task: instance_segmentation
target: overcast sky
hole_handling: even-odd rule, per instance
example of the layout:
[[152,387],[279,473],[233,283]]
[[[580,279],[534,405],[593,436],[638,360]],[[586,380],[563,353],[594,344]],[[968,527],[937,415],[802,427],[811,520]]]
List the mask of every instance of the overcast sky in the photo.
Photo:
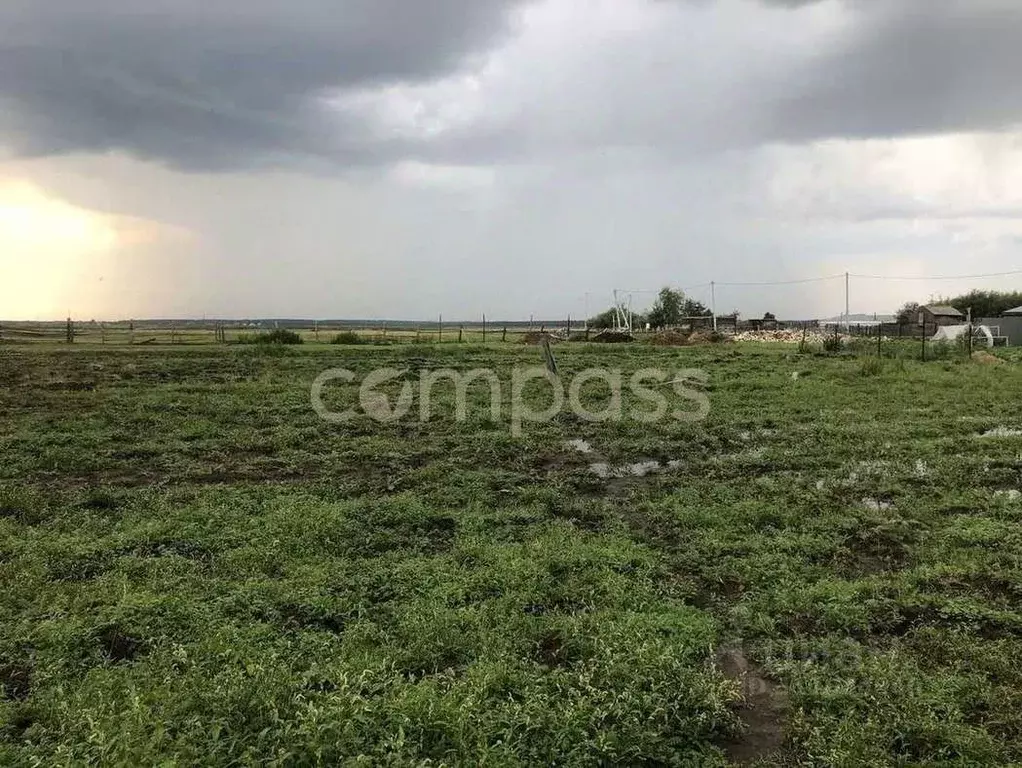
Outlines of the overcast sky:
[[[195,316],[248,317],[509,318],[580,316],[610,304],[612,291],[791,280],[844,274],[929,277],[1022,270],[1022,4],[1011,0],[150,0],[2,0],[0,15],[0,318]],[[800,317],[834,316],[844,310],[844,280],[773,287],[718,286],[717,309]],[[981,280],[851,280],[852,312],[891,312],[906,300],[981,287],[1022,289],[1022,275]],[[699,287],[691,295],[709,304],[710,290]],[[651,295],[635,293],[637,309]]]

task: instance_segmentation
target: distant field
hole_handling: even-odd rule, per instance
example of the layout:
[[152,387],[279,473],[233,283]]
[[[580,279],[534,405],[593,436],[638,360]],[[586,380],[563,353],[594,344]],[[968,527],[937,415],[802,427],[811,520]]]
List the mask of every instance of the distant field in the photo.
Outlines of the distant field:
[[[723,765],[739,763],[830,765],[1005,764],[1022,760],[1022,381],[1017,362],[982,365],[955,359],[927,363],[801,354],[787,345],[727,345],[686,348],[561,344],[555,350],[563,380],[589,368],[705,370],[711,411],[703,422],[589,422],[567,412],[512,438],[505,416],[513,368],[542,364],[538,347],[517,345],[247,347],[242,345],[101,346],[91,343],[0,345],[0,764],[409,765]],[[454,389],[437,386],[433,418],[383,424],[361,415],[341,424],[323,423],[310,407],[310,385],[320,372],[334,367],[410,371],[493,369],[503,385],[502,420],[490,422],[484,386],[472,386],[468,421],[454,420]],[[339,410],[355,402],[358,383],[331,385],[329,402]],[[590,405],[601,399],[596,386],[582,394]]]
[[[301,327],[286,326],[301,336],[304,342],[312,344],[330,344],[341,334],[354,334],[365,343],[468,343],[519,342],[525,334],[543,331],[563,333],[568,326],[564,321],[557,324],[536,323],[532,328],[521,323],[507,324],[449,324],[439,327],[434,323],[423,323],[420,328],[411,323],[351,325],[328,325]],[[137,325],[133,327],[126,323],[74,322],[73,327],[73,343],[108,346],[189,345],[224,343],[229,344],[243,343],[270,331],[272,327],[249,327],[232,324],[223,325],[220,335],[215,324],[201,324],[197,321],[186,321],[177,326],[166,322],[156,325]],[[0,323],[0,341],[12,344],[39,343],[67,343],[66,325],[59,323],[7,323]],[[584,327],[573,322],[572,334],[585,335]]]

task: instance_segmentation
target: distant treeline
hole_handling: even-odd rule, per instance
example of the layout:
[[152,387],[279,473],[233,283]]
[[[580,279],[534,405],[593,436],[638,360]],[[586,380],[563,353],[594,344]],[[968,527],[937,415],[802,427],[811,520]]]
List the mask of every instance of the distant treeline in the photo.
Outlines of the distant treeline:
[[[1022,306],[1022,292],[1014,291],[1010,292],[974,290],[960,296],[940,298],[926,303],[927,306],[951,306],[966,315],[971,309],[973,319],[999,317],[1009,310]],[[918,302],[909,302],[898,311],[897,316],[900,322],[910,322],[917,316],[920,305]]]

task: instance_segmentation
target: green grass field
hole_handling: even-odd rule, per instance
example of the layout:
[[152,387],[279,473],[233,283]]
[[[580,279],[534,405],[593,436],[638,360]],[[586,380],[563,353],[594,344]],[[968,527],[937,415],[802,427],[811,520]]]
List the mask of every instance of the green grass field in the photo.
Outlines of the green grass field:
[[[506,419],[490,422],[484,386],[472,388],[469,420],[453,419],[453,388],[437,387],[433,420],[322,422],[310,407],[310,383],[325,368],[425,370],[491,368],[507,383],[514,367],[541,364],[539,348],[515,345],[336,347],[153,346],[125,348],[76,345],[0,345],[0,765],[730,765],[1002,765],[1022,758],[1022,421],[1019,364],[899,360],[875,366],[855,357],[802,355],[787,346],[711,346],[680,349],[570,344],[555,348],[563,378],[592,367],[705,369],[711,412],[703,422],[590,422],[566,412],[513,438]],[[357,384],[335,385],[328,392],[335,404],[353,403]],[[655,461],[655,471],[626,473],[613,468]],[[568,443],[587,440],[589,455]]]

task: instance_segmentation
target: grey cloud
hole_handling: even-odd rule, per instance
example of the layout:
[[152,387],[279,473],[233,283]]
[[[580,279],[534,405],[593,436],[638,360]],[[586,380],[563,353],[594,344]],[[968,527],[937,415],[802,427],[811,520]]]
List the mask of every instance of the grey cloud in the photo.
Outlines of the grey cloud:
[[975,130],[999,130],[1022,122],[1022,91],[1016,82],[1022,67],[1022,4],[993,0],[934,0],[930,2],[901,1],[881,4],[861,3],[866,19],[846,42],[812,61],[773,91],[779,96],[771,106],[762,133],[781,140],[800,141],[834,137],[851,138],[887,137]]
[[[831,137],[885,137],[966,130],[996,130],[1022,121],[1022,91],[1013,80],[1022,68],[1022,3],[1005,0],[749,0],[747,12],[780,6],[796,14],[813,4],[841,6],[849,13],[849,27],[822,38],[827,46],[812,56],[779,49],[773,59],[744,57],[742,37],[729,49],[730,29],[706,30],[718,42],[712,51],[676,45],[685,28],[684,12],[717,0],[660,0],[679,9],[676,28],[594,53],[584,68],[585,80],[566,81],[554,92],[522,85],[521,108],[501,117],[488,114],[434,136],[388,135],[356,109],[327,110],[321,98],[330,93],[353,94],[394,83],[427,83],[462,68],[472,55],[492,49],[512,28],[513,10],[534,0],[189,0],[0,0],[0,142],[22,156],[121,151],[191,170],[218,170],[284,164],[290,167],[373,166],[405,158],[481,164],[548,159],[616,147],[650,149],[679,159],[778,141],[796,143]],[[556,81],[558,61],[534,63],[535,77]],[[740,28],[743,18],[732,13],[730,23]],[[647,47],[657,47],[659,58],[646,56]],[[491,96],[498,105],[504,95],[497,88]]]
[[[746,14],[725,16],[735,28],[711,27],[709,17],[691,11],[706,11],[716,0],[663,0],[679,13],[663,17],[663,28],[604,52],[586,64],[587,80],[566,83],[543,103],[526,101],[524,114],[498,123],[485,120],[433,142],[428,149],[437,157],[451,162],[522,158],[553,162],[576,153],[604,152],[615,147],[646,149],[677,163],[728,150],[742,150],[776,142],[798,144],[829,138],[889,138],[970,131],[996,131],[1022,124],[1022,91],[1015,82],[1022,67],[1022,2],[1005,0],[748,0]],[[774,18],[769,30],[761,34],[762,52],[749,43],[737,27],[769,7],[801,15],[809,6],[821,6],[819,18],[840,12],[842,19],[815,38],[807,15],[792,18],[790,26],[807,30],[805,49],[784,45],[778,30],[788,22]],[[700,48],[702,36],[695,36],[682,53],[676,42],[697,24],[713,45]]]
[[394,149],[368,134],[357,119],[327,112],[319,98],[330,92],[367,88],[389,83],[425,81],[456,69],[466,57],[487,47],[510,26],[510,12],[521,0],[341,0],[256,0],[252,2],[93,0],[8,0],[0,6],[0,140],[24,156],[119,149],[179,166],[198,168],[244,166],[257,157],[271,162],[281,156],[323,156],[349,163],[372,163]]

